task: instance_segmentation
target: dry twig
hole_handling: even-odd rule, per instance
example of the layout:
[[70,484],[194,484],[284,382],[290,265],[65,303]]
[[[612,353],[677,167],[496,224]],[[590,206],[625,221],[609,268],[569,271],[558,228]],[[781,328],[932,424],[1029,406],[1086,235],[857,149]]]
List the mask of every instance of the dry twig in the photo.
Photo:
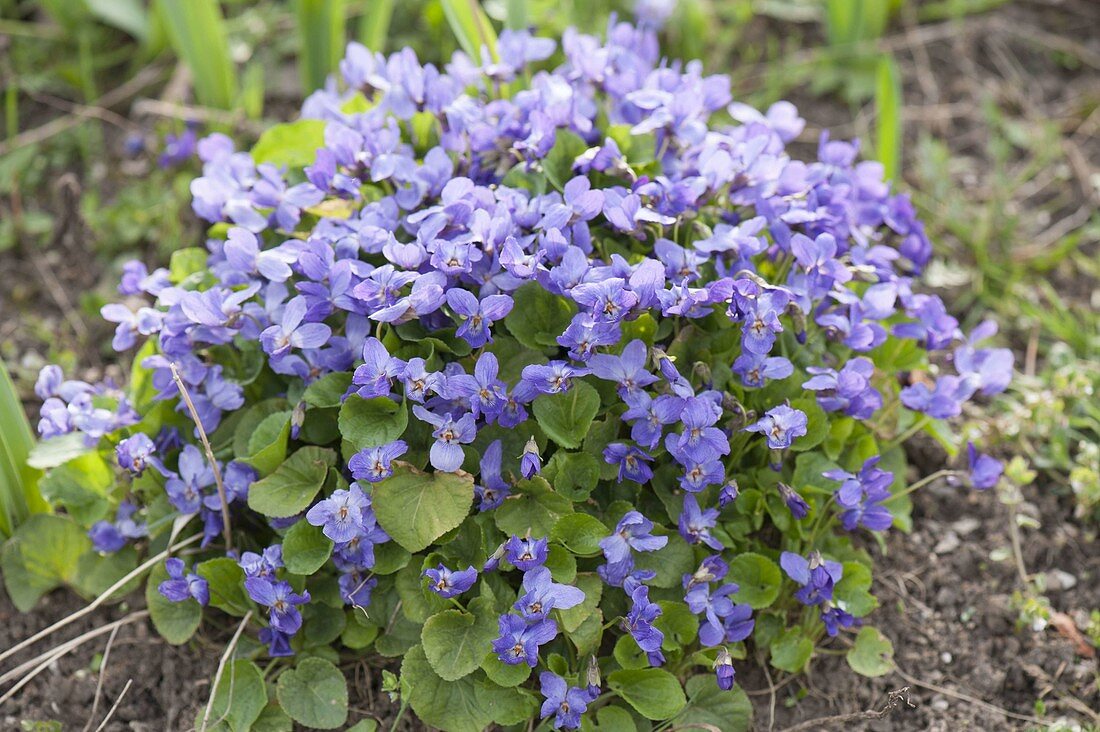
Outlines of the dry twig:
[[118,627],[115,627],[109,636],[100,664],[100,668],[93,700],[93,704],[85,726],[82,732],[88,732],[95,718],[103,691],[103,687],[111,650],[115,639],[117,635]]
[[[4,155],[14,150],[44,141],[77,125],[87,117],[80,114],[73,113],[65,116],[56,118],[40,126],[21,133],[6,141],[0,141],[0,155]],[[108,109],[128,99],[159,80],[163,73],[163,67],[151,65],[143,69],[128,81],[84,106]]]
[[242,619],[238,627],[227,646],[221,658],[211,686],[211,693],[203,715],[200,732],[206,732],[218,686],[224,672],[227,661],[235,649],[244,630],[253,615],[250,610]]
[[903,679],[910,684],[963,701],[979,706],[989,711],[1001,714],[1009,718],[1034,724],[1044,725],[1044,720],[1038,718],[1013,712],[1002,708],[978,698],[970,695],[923,681],[907,674],[898,668],[894,671]]
[[173,378],[195,424],[198,434],[203,445],[205,454],[211,466],[221,504],[222,530],[227,552],[232,552],[233,548],[231,533],[228,499],[219,465],[214,455],[207,435],[196,408],[175,364],[169,363]]
[[782,732],[798,732],[802,730],[815,730],[835,724],[846,724],[858,721],[880,719],[888,715],[902,704],[910,708],[918,706],[912,702],[909,695],[910,687],[906,686],[888,693],[887,701],[884,707],[879,710],[871,709],[853,713],[834,715],[805,721],[787,728]]
[[158,562],[164,560],[174,551],[193,543],[201,538],[201,534],[196,534],[176,544],[171,542],[191,517],[188,517],[173,529],[168,548],[145,562],[120,579],[85,607],[69,615],[12,647],[0,653],[0,661],[5,660],[21,650],[50,635],[80,618],[89,614],[109,599],[113,594],[135,578],[139,576]]
[[95,732],[102,732],[113,715],[132,684],[133,678],[129,679],[105,717],[101,724],[96,728]]

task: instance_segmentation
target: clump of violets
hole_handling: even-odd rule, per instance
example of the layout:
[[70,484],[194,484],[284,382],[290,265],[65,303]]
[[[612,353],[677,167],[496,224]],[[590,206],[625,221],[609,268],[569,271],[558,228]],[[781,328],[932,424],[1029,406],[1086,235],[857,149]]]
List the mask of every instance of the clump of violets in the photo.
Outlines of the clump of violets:
[[[541,717],[557,728],[577,729],[595,701],[647,713],[630,684],[735,686],[735,658],[762,658],[790,673],[804,669],[816,646],[862,625],[872,608],[868,535],[906,519],[904,439],[1007,387],[1012,353],[983,345],[996,331],[985,323],[969,333],[919,281],[933,251],[911,203],[853,143],[822,136],[815,154],[799,160],[788,146],[806,126],[789,102],[759,112],[734,100],[728,77],[662,58],[655,34],[672,4],[640,2],[640,25],[612,21],[601,37],[568,30],[559,42],[510,29],[475,59],[458,52],[443,67],[421,63],[409,48],[386,57],[353,42],[330,83],[306,99],[301,117],[249,153],[223,134],[176,140],[172,160],[196,152],[203,169],[191,186],[194,214],[211,226],[204,247],[178,251],[167,269],[127,263],[119,290],[126,302],[104,307],[118,351],[136,351],[129,386],[66,380],[57,366],[44,369],[35,389],[43,404],[39,428],[64,488],[75,472],[120,483],[100,496],[52,494],[71,516],[84,516],[97,561],[132,544],[159,553],[168,538],[202,533],[190,568],[172,547],[158,591],[179,612],[253,613],[248,633],[287,664],[369,652],[402,659],[409,705],[425,724],[445,729],[516,725]],[[989,489],[1001,478],[1001,463],[970,444],[965,464],[974,488]],[[477,697],[441,711],[438,698]]]

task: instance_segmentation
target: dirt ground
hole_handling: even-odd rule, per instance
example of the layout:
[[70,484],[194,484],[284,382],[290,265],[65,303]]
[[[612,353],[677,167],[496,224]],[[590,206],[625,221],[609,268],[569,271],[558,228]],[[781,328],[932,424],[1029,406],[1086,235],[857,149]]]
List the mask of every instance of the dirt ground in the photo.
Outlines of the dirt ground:
[[[868,543],[877,560],[874,591],[882,604],[869,620],[893,641],[898,671],[870,682],[851,673],[841,656],[819,655],[806,677],[766,677],[762,670],[739,663],[738,679],[754,703],[756,729],[945,730],[1005,730],[1039,728],[1060,717],[1086,724],[1100,711],[1096,661],[1068,630],[1018,628],[1011,595],[1022,586],[1020,573],[1047,573],[1051,608],[1084,627],[1089,610],[1100,607],[1100,551],[1095,526],[1076,522],[1069,499],[1041,479],[1026,489],[1024,511],[1036,514],[1044,529],[1027,533],[1021,547],[1022,569],[1012,559],[991,559],[1012,545],[1009,510],[993,496],[936,484],[914,495],[914,533],[889,535],[884,552]],[[1075,116],[1080,99],[1100,96],[1100,5],[1084,0],[1013,3],[957,24],[925,25],[889,38],[904,77],[907,131],[929,130],[972,167],[961,185],[981,185],[993,172],[983,148],[990,132],[974,112],[988,96],[1013,107],[1021,119],[1067,120]],[[91,662],[108,644],[104,635],[55,663],[0,709],[0,729],[16,730],[23,719],[62,721],[66,730],[95,729],[129,681],[130,685],[105,730],[187,730],[207,696],[226,629],[207,627],[193,644],[178,649],[163,644],[144,619],[121,627],[112,645],[95,717],[90,718],[99,677]],[[81,376],[93,378],[105,372],[99,347],[109,330],[76,307],[79,293],[109,286],[72,203],[73,181],[54,187],[59,226],[51,248],[28,253],[18,249],[0,254],[4,285],[0,293],[0,339],[26,369],[44,360],[51,342],[77,342],[85,345],[80,361],[91,368]],[[1096,210],[1091,178],[1100,167],[1100,116],[1094,110],[1063,129],[1073,179],[1060,211]],[[18,615],[0,591],[0,650],[80,607],[76,597],[59,590],[46,597],[34,614]],[[394,719],[396,709],[379,690],[379,667],[360,661],[346,666],[352,685],[353,718]],[[833,128],[837,137],[854,134],[849,107],[808,97],[799,105],[812,126]],[[138,597],[128,605],[106,608],[79,621],[59,635],[67,639],[142,608]],[[944,459],[931,446],[917,445],[911,455],[914,463],[933,471]],[[1051,46],[1087,60],[1074,72],[1051,62]],[[1071,272],[1054,273],[1062,290],[1088,298],[1089,287],[1076,283]],[[888,708],[879,719],[851,714]],[[1020,342],[1018,363],[1023,363],[1027,344]],[[400,729],[416,729],[406,718]]]

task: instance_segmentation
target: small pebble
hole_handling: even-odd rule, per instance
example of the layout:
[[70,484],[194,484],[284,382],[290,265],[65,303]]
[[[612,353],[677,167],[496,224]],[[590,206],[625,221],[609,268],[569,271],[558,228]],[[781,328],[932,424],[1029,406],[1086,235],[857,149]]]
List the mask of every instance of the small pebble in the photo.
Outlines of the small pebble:
[[1053,569],[1047,573],[1047,588],[1052,591],[1064,591],[1069,590],[1076,586],[1078,580],[1074,575],[1060,569]]
[[980,527],[980,520],[973,518],[965,518],[951,524],[951,528],[962,537],[968,535]]
[[936,555],[946,554],[954,551],[961,545],[961,541],[958,535],[953,531],[948,531],[936,544],[933,550]]
[[937,695],[931,702],[930,705],[933,710],[940,712],[946,711],[949,707],[949,702],[942,696]]
[[952,663],[953,657],[951,653],[946,651],[941,654],[941,659],[942,663],[947,664]]

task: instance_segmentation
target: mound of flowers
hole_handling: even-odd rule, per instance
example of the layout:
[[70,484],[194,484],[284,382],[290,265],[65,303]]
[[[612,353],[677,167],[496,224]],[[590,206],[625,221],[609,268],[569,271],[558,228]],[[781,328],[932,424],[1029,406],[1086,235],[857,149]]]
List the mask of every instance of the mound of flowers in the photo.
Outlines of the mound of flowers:
[[[147,583],[152,622],[171,643],[186,642],[206,616],[247,620],[215,701],[243,729],[262,717],[328,729],[346,722],[347,694],[338,664],[361,656],[401,658],[399,680],[388,684],[423,722],[451,731],[545,720],[557,728],[579,728],[583,717],[615,730],[643,719],[744,728],[751,710],[734,677],[737,665],[764,662],[787,673],[803,671],[820,645],[844,650],[854,671],[876,676],[890,670],[890,642],[864,621],[874,608],[868,535],[910,523],[904,440],[922,430],[958,450],[948,423],[970,399],[1004,390],[1012,373],[1010,353],[981,346],[991,327],[965,335],[938,297],[920,292],[919,276],[932,251],[912,206],[851,143],[822,138],[812,159],[798,160],[787,149],[805,128],[793,105],[780,102],[763,113],[733,101],[728,78],[661,58],[654,31],[613,21],[603,39],[570,31],[559,42],[508,30],[478,61],[458,53],[444,69],[420,64],[411,49],[385,57],[352,43],[331,86],[306,100],[300,120],[270,129],[249,153],[218,133],[197,143],[204,173],[192,183],[195,212],[211,224],[206,248],[178,250],[166,269],[127,264],[116,303],[103,308],[118,351],[136,350],[127,387],[69,381],[49,366],[38,383],[46,493],[88,530],[91,562],[119,576],[144,553],[168,552]],[[966,478],[978,489],[996,484],[1001,465],[970,446]],[[68,485],[94,475],[103,489],[90,496]]]

